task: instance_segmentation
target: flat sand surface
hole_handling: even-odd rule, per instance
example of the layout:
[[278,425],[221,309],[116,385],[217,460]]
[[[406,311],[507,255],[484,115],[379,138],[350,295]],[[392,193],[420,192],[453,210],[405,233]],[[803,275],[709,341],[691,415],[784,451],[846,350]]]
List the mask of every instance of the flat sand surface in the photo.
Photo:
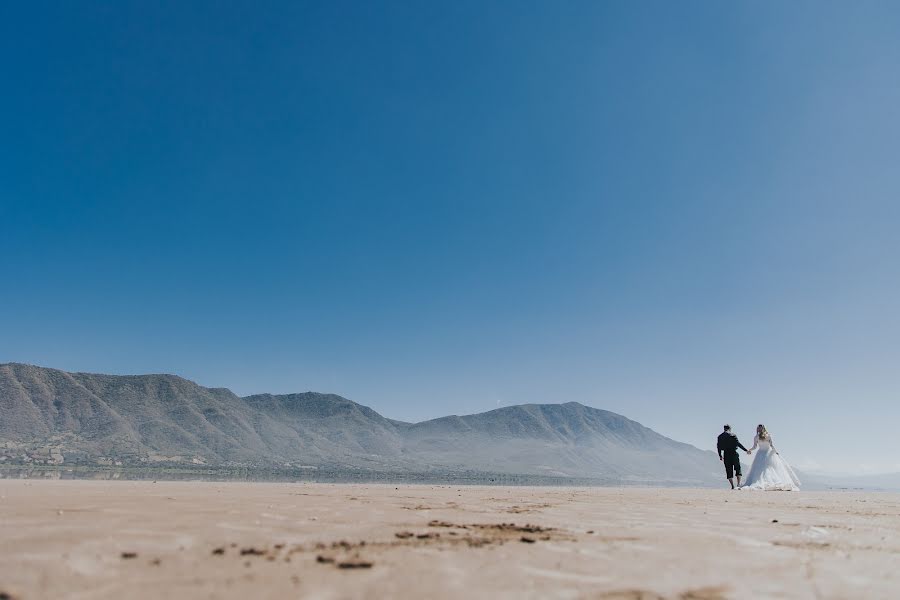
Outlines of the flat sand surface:
[[725,490],[449,486],[413,485],[0,480],[0,598],[34,599],[81,598],[137,599],[142,598],[616,598],[620,599],[807,598],[900,598],[900,495],[845,492],[733,492]]

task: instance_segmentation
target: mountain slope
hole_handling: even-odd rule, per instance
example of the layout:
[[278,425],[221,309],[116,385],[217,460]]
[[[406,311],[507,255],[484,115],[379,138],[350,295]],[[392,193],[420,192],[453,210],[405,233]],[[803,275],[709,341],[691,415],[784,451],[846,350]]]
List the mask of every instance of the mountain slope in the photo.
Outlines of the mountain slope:
[[[242,399],[226,389],[206,388],[174,375],[117,376],[75,373],[17,364],[0,365],[0,442],[7,446],[8,462],[22,455],[14,450],[31,448],[56,449],[71,463],[118,462],[124,464],[181,463],[227,465],[291,466],[297,463],[341,467],[359,467],[372,464],[371,451],[361,443],[350,443],[355,435],[371,439],[377,428],[365,421],[368,416],[376,425],[387,421],[375,413],[340,397],[309,393],[281,397],[259,396]],[[383,441],[381,450],[399,446],[399,438]],[[333,411],[332,422],[323,419],[322,406]],[[349,412],[356,412],[357,420],[341,419]],[[384,467],[393,465],[386,451]],[[397,436],[390,424],[388,434]]]
[[270,436],[276,434],[276,423],[284,437],[280,451],[308,464],[383,465],[397,464],[400,460],[402,441],[395,425],[371,409],[336,395],[307,392],[302,394],[278,395],[265,394],[250,396],[243,399],[247,407],[255,414],[260,428]]
[[716,464],[710,461],[711,454],[672,440],[620,415],[571,402],[564,404],[530,405],[507,407],[476,415],[446,417],[409,426],[404,435],[407,450],[429,463],[447,465],[465,464],[475,456],[479,457],[486,470],[500,472],[642,480],[707,481]]
[[387,419],[373,410],[336,395],[312,393],[281,395],[261,394],[241,398],[224,388],[207,388],[173,375],[118,376],[74,373],[20,364],[0,364],[0,462],[23,463],[152,465],[161,463],[280,468],[314,467],[400,473],[450,473],[459,471],[594,478],[599,480],[694,484],[704,485],[721,480],[715,455],[672,440],[620,415],[575,403],[513,406],[474,415],[445,417],[414,424]]

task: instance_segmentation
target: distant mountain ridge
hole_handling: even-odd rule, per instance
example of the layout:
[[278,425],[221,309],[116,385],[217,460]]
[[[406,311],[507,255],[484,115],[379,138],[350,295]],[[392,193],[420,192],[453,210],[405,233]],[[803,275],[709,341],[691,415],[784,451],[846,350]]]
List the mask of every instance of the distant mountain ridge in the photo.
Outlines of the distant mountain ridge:
[[208,388],[174,375],[106,375],[69,372],[17,363],[0,364],[0,464],[133,465],[204,465],[212,467],[355,470],[383,473],[456,473],[464,471],[487,473],[589,478],[598,480],[703,485],[722,482],[716,455],[665,437],[621,415],[575,403],[510,406],[474,415],[444,417],[415,424],[387,419],[374,410],[337,395],[310,392],[284,395],[261,394],[239,397],[226,388]]

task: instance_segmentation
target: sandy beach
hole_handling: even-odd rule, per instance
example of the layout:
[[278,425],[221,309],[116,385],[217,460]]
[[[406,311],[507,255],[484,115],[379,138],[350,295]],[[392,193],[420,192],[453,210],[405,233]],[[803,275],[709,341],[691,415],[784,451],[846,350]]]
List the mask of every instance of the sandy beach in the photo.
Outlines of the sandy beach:
[[0,479],[0,597],[22,600],[61,598],[603,598],[635,599],[794,598],[890,598],[900,594],[900,495],[846,492],[754,493],[714,490],[267,483],[53,481]]

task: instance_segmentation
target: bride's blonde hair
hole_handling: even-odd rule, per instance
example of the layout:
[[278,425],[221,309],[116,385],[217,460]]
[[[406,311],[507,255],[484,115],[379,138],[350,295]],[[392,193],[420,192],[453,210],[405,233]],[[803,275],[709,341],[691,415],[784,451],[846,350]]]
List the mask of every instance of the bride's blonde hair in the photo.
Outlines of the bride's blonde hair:
[[757,433],[760,440],[765,440],[769,439],[769,433],[766,428],[763,424],[759,424],[757,428]]

